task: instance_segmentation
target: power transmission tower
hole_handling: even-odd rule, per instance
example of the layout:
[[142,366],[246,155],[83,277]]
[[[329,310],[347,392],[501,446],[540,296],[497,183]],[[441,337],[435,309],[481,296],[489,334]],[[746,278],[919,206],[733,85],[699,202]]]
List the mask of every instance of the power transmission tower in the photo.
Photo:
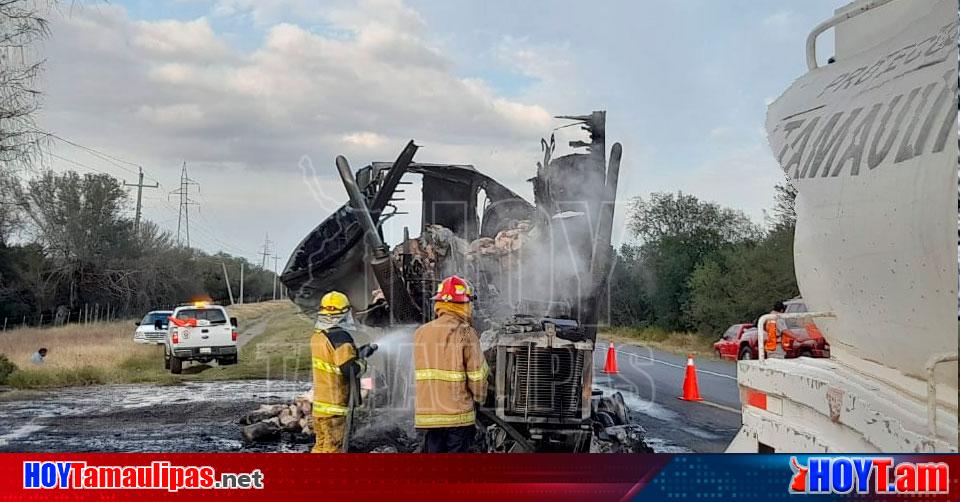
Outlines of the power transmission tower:
[[261,264],[261,268],[265,270],[267,257],[271,255],[271,251],[269,247],[271,243],[269,239],[269,235],[267,232],[265,235],[265,239],[262,251],[257,253],[262,256]]
[[155,183],[151,185],[144,185],[143,181],[144,177],[142,166],[139,169],[138,183],[134,184],[129,184],[124,181],[123,185],[132,187],[136,185],[137,189],[136,209],[135,216],[135,232],[139,240],[139,236],[142,202],[142,188],[158,188],[160,183]]
[[[177,242],[179,246],[185,242],[186,247],[190,247],[189,216],[189,206],[199,204],[190,197],[190,186],[197,186],[199,191],[199,183],[188,177],[187,173],[186,162],[182,164],[180,187],[176,190],[171,191],[170,195],[179,195],[179,205],[177,235]],[[185,238],[181,238],[182,234]]]

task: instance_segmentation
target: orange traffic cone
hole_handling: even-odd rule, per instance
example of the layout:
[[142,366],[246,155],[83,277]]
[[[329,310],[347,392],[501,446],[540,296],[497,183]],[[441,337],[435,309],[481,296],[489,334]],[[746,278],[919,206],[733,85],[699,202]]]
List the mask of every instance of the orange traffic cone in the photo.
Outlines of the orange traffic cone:
[[617,374],[618,370],[615,350],[613,342],[611,342],[607,351],[606,360],[603,372],[609,374]]
[[699,393],[696,370],[692,354],[688,354],[688,358],[683,386],[683,395],[679,399],[690,401],[701,401],[703,400]]

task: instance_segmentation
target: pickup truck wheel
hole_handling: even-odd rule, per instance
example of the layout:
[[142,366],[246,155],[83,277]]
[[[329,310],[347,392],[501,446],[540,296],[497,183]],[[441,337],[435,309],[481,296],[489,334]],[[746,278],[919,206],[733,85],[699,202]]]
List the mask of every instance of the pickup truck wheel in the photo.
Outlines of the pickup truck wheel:
[[222,366],[227,365],[233,365],[237,364],[238,360],[238,355],[232,355],[234,356],[229,356],[218,359],[218,364]]
[[181,374],[182,370],[182,361],[179,357],[172,356],[169,362],[170,366],[170,370],[172,374]]
[[740,351],[738,359],[741,360],[751,360],[752,358],[752,352],[749,346],[743,346]]

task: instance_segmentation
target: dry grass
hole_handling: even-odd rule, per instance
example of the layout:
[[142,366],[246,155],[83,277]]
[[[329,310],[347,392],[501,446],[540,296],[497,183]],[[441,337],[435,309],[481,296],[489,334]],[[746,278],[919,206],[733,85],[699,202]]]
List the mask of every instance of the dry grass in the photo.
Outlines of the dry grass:
[[45,347],[49,350],[42,368],[61,369],[74,369],[83,367],[108,368],[116,366],[117,362],[133,357],[148,357],[156,354],[156,347],[137,344],[132,341],[134,329],[133,320],[83,325],[68,325],[50,328],[28,328],[12,330],[0,333],[0,353],[4,354],[21,369],[37,367],[30,362],[31,356],[41,347]]
[[700,357],[714,357],[713,343],[717,340],[707,337],[694,333],[678,332],[670,332],[657,328],[645,328],[615,327],[601,330],[600,336],[613,342],[647,346],[679,354],[686,354],[691,353]]
[[[165,384],[177,383],[184,378],[195,379],[224,378],[227,373],[210,374],[206,372],[178,377],[163,369],[162,347],[138,344],[133,341],[134,320],[84,325],[69,325],[51,328],[28,328],[12,330],[0,333],[0,354],[6,355],[19,369],[10,376],[7,383],[16,388],[42,388],[113,383],[149,382]],[[276,314],[294,313],[298,310],[291,302],[285,300],[229,307],[230,315],[237,317],[242,327],[263,318],[289,318],[294,316]],[[41,347],[47,347],[48,353],[43,365],[34,365],[29,358]],[[247,372],[238,372],[243,363],[236,366],[222,368],[241,378]],[[267,336],[268,330],[262,336]]]
[[282,305],[275,305],[272,309],[261,314],[260,319],[265,319],[267,323],[262,334],[258,336],[241,348],[239,364],[227,367],[208,377],[218,379],[267,378],[273,379],[294,380],[309,379],[312,371],[311,364],[310,341],[312,333],[313,320],[304,315],[293,303],[284,301]]
[[293,303],[287,300],[277,300],[275,301],[269,301],[240,305],[229,306],[227,309],[231,316],[235,316],[242,322],[260,318],[268,314],[270,314],[278,310],[289,310],[295,313],[299,311]]

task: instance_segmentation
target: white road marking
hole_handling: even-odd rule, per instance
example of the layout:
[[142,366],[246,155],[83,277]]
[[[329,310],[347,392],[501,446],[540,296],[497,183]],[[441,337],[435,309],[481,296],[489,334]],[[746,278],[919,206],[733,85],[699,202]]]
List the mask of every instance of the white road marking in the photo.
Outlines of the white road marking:
[[[680,365],[657,359],[651,356],[647,356],[615,349],[617,353],[649,360],[654,362],[681,369],[685,369],[685,365]],[[736,377],[706,370],[700,369],[698,368],[696,372],[724,378],[736,381]]]
[[741,414],[741,410],[708,401],[704,400],[699,402],[700,403],[725,411],[739,415]]

